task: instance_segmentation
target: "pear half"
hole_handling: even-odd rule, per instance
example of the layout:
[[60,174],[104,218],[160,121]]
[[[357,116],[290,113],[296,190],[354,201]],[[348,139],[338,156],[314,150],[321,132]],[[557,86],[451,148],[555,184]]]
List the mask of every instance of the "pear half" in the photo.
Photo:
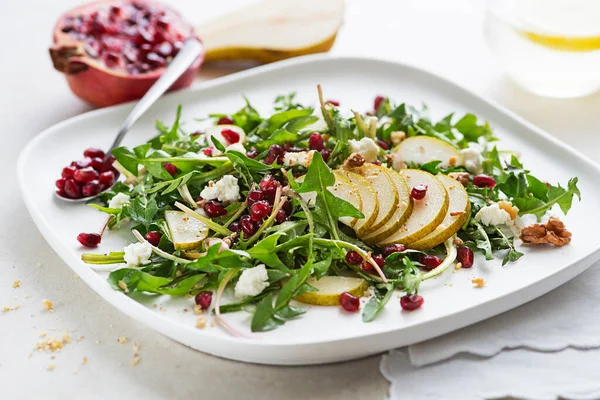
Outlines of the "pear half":
[[196,32],[205,45],[205,61],[226,60],[251,60],[263,63],[273,62],[292,57],[328,51],[333,45],[344,15],[344,0],[265,0],[197,27]]
[[358,236],[368,231],[377,217],[379,209],[379,202],[377,193],[373,189],[368,180],[360,175],[350,171],[341,171],[348,180],[353,183],[358,190],[362,201],[362,211],[365,217],[357,221],[353,228]]
[[413,210],[410,217],[398,231],[390,236],[381,240],[378,244],[382,246],[399,243],[400,244],[412,243],[424,237],[433,231],[443,221],[448,210],[449,202],[447,191],[441,181],[431,174],[422,170],[410,169],[404,169],[399,172],[406,180],[410,189],[420,184],[427,185],[428,189],[424,199],[414,201]]
[[388,169],[388,171],[397,189],[399,197],[399,201],[394,214],[387,220],[383,226],[376,230],[370,230],[365,236],[360,236],[360,233],[357,233],[366,243],[376,243],[388,237],[393,234],[407,221],[411,214],[413,209],[413,201],[410,195],[410,189],[405,179],[396,171]]
[[443,140],[428,136],[413,136],[404,140],[391,151],[398,154],[401,160],[408,166],[411,162],[417,165],[422,165],[437,160],[441,161],[440,166],[446,168],[450,166],[463,164],[463,157],[455,147]]
[[397,188],[390,174],[390,169],[370,163],[367,163],[360,167],[351,170],[367,180],[377,195],[379,206],[377,216],[368,231],[373,231],[378,229],[386,223],[392,216],[395,212],[399,202],[399,196]]
[[347,292],[357,297],[361,297],[368,287],[367,281],[363,279],[355,277],[333,276],[324,276],[320,279],[308,278],[307,283],[316,288],[318,292],[307,292],[295,298],[295,300],[306,304],[325,306],[335,306],[340,304],[340,297],[343,292]]
[[202,222],[194,218],[189,216],[185,213],[180,211],[165,211],[165,220],[170,231],[170,235],[176,249],[187,250],[195,249],[199,247],[204,239],[208,236],[209,230],[207,226]]
[[415,242],[408,244],[408,247],[418,250],[423,250],[430,249],[442,243],[456,233],[464,224],[469,217],[471,210],[471,205],[468,194],[463,185],[454,179],[440,173],[437,177],[445,187],[448,193],[449,199],[449,205],[447,213],[442,223],[432,232],[423,238]]

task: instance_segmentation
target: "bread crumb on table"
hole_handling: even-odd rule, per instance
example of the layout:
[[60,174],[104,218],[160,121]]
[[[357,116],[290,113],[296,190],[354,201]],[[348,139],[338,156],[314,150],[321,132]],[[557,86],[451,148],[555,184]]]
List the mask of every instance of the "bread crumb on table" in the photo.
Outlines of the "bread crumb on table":
[[485,285],[485,280],[482,278],[474,278],[470,281],[476,286],[473,287],[478,288],[483,288]]
[[49,371],[53,371],[55,369],[55,365],[54,364],[50,364],[49,366],[48,364],[47,370]]
[[43,303],[43,305],[44,309],[50,312],[54,312],[53,305],[52,301],[48,300],[49,299],[44,299],[42,303]]
[[132,367],[133,366],[137,366],[138,365],[140,361],[140,357],[136,355],[131,362]]
[[126,344],[128,340],[129,339],[125,336],[119,336],[117,339],[117,341],[121,344]]
[[20,280],[15,280],[12,285],[12,288],[19,288],[20,286]]
[[196,327],[200,329],[201,329],[205,328],[207,321],[205,317],[198,317],[196,323]]

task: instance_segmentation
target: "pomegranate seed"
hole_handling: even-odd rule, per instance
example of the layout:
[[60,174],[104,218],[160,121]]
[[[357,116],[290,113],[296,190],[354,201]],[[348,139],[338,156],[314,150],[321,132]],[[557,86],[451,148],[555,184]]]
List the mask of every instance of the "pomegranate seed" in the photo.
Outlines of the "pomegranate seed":
[[[374,273],[376,272],[375,268],[370,262],[365,259],[362,263],[361,267],[363,271],[370,273]],[[384,266],[385,262],[383,255],[379,254],[375,254],[377,255],[372,255],[373,260],[375,261],[377,265],[381,268]]]
[[389,146],[388,143],[380,139],[376,139],[376,143],[384,150],[389,150]]
[[116,179],[115,178],[115,174],[111,171],[106,171],[101,173],[100,172],[98,179],[99,180],[101,184],[106,185],[104,186],[109,187],[113,185]]
[[271,207],[266,200],[261,200],[254,203],[250,206],[250,214],[253,221],[259,221],[267,217],[271,212]]
[[473,266],[474,260],[474,254],[472,250],[467,246],[460,246],[457,250],[457,257],[458,261],[462,264],[462,268],[470,268]]
[[96,157],[104,159],[103,158],[105,157],[105,153],[103,150],[95,148],[88,148],[83,153],[85,157],[94,158]]
[[279,182],[275,180],[271,175],[267,175],[260,181],[259,186],[263,193],[263,197],[268,200],[271,205],[274,200],[276,194],[277,188],[281,186]]
[[263,220],[258,220],[260,221],[253,221],[253,224],[256,231],[261,228],[263,224]]
[[87,157],[84,158],[80,160],[72,162],[72,166],[74,166],[78,169],[86,168],[86,167],[90,166],[91,160],[91,158]]
[[241,231],[241,227],[239,222],[235,221],[237,222],[232,222],[229,226],[229,230],[233,232],[238,233]]
[[147,241],[154,246],[158,246],[161,238],[163,234],[157,231],[150,231],[144,236]]
[[251,159],[253,159],[257,157],[258,155],[258,153],[256,149],[255,148],[251,148],[247,153],[246,156]]
[[112,68],[118,67],[120,64],[120,59],[118,55],[113,53],[105,53],[103,57],[104,58],[104,62],[107,67]]
[[212,302],[212,292],[210,291],[202,291],[195,296],[195,303],[202,309],[208,309],[210,306]]
[[360,300],[355,296],[347,292],[343,292],[340,296],[340,304],[343,309],[349,312],[356,312],[359,310],[360,306]]
[[165,16],[162,17],[157,19],[156,22],[157,26],[165,30],[169,28],[169,21],[167,17]]
[[420,184],[412,188],[410,195],[413,199],[417,200],[421,200],[425,197],[427,192],[428,186],[423,184]]
[[291,215],[293,211],[292,204],[287,198],[286,200],[283,204],[281,209],[285,212],[286,215]]
[[340,105],[340,102],[335,100],[328,100],[324,103],[327,104],[331,105],[337,107],[341,106]]
[[276,144],[275,145],[271,145],[267,154],[264,160],[264,164],[270,165],[274,163],[276,161],[282,156],[283,156],[284,152],[281,146]]
[[276,222],[280,224],[286,221],[287,217],[285,211],[281,209],[277,212],[276,217]]
[[225,129],[221,131],[221,134],[227,141],[230,144],[238,143],[240,139],[240,135],[236,132],[230,129]]
[[417,294],[412,294],[410,295],[406,295],[401,297],[400,302],[402,309],[407,311],[411,311],[415,310],[419,308],[423,305],[424,301],[423,297]]
[[79,169],[74,172],[73,177],[76,181],[82,183],[86,183],[91,181],[97,179],[99,175],[97,171],[90,167],[86,167],[88,168]]
[[101,173],[109,170],[113,171],[114,174],[115,172],[115,177],[118,177],[119,174],[117,170],[115,168],[114,170],[113,164],[115,161],[116,160],[114,156],[110,155],[106,161],[103,165]]
[[73,166],[67,166],[69,167],[64,167],[61,174],[61,177],[65,179],[69,179],[73,178],[73,175],[77,168]]
[[220,125],[233,125],[234,123],[233,119],[232,119],[228,117],[222,117],[218,120],[217,124]]
[[65,183],[64,190],[67,197],[71,198],[76,199],[81,197],[81,188],[77,182],[73,179],[67,179]]
[[83,197],[88,197],[95,196],[101,192],[102,188],[100,182],[97,180],[93,180],[89,182],[84,184],[82,188],[82,193]]
[[382,165],[381,161],[377,160],[372,163],[378,166],[381,166]]
[[82,233],[78,234],[77,239],[81,245],[85,246],[83,247],[94,248],[98,246],[98,245],[101,241],[101,237],[99,234],[95,233]]
[[358,265],[362,263],[363,261],[363,257],[358,253],[354,251],[348,251],[346,254],[346,262],[350,265]]
[[316,132],[315,132],[310,135],[308,143],[309,147],[310,150],[314,150],[319,151],[325,149],[325,146],[323,138],[320,133]]
[[374,111],[377,112],[380,106],[386,101],[386,97],[382,96],[376,96],[374,102]]
[[480,175],[475,176],[472,180],[473,185],[483,188],[484,187],[489,188],[493,188],[496,184],[496,182],[494,178],[490,176],[484,174],[480,174]]
[[155,49],[158,54],[163,57],[167,57],[171,55],[173,51],[173,46],[168,42],[164,42],[160,44]]
[[420,257],[419,262],[423,265],[423,269],[427,270],[431,270],[437,267],[442,263],[442,259],[436,256],[430,255],[424,255]]
[[243,232],[246,239],[253,235],[256,231],[255,225],[254,224],[250,216],[249,215],[245,215],[240,218],[240,224],[242,232]]
[[66,179],[62,178],[60,179],[59,179],[55,182],[56,188],[60,190],[61,191],[63,191],[65,186]]
[[165,59],[157,54],[153,52],[151,52],[146,55],[146,61],[151,65],[154,67],[163,67],[166,63]]
[[251,205],[256,202],[264,199],[263,196],[263,192],[258,190],[250,190],[247,197],[248,204]]
[[328,162],[330,156],[332,152],[332,150],[328,149],[323,149],[325,150],[321,150],[320,153],[322,157],[325,162]]
[[84,49],[86,52],[90,57],[95,58],[99,57],[102,51],[102,47],[100,43],[100,42],[97,41],[92,39],[89,39],[84,42]]
[[207,156],[211,157],[213,153],[213,149],[212,147],[208,147],[208,148],[203,149],[203,153]]
[[211,218],[227,215],[227,211],[224,206],[220,203],[214,200],[211,200],[204,204],[203,208],[207,215]]
[[387,246],[383,249],[383,253],[384,257],[387,257],[392,254],[405,251],[405,246],[401,244],[393,244]]
[[98,171],[98,172],[102,170],[104,161],[103,162],[103,158],[101,158],[95,157],[97,158],[92,158],[90,165],[94,170]]
[[176,175],[178,170],[176,166],[170,163],[166,163],[162,165],[164,166],[163,167],[171,176],[175,176]]

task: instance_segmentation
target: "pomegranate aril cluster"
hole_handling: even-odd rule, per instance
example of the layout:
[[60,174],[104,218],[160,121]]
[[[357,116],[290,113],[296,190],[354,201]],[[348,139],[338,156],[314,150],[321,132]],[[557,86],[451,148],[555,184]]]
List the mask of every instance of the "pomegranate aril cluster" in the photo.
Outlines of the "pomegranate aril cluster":
[[112,186],[117,179],[119,175],[118,171],[111,166],[115,159],[111,157],[104,163],[105,154],[101,149],[90,148],[84,151],[84,158],[73,162],[68,166],[64,167],[61,172],[61,178],[55,182],[57,194],[65,198],[78,199],[84,197],[89,197],[97,195]]
[[117,5],[101,8],[89,14],[67,16],[63,23],[62,32],[67,33],[78,40],[82,40],[84,49],[90,57],[102,60],[107,67],[115,69],[124,69],[131,75],[141,74],[168,64],[181,48],[184,37],[173,29],[169,16],[165,11],[155,9],[153,5],[141,2],[123,1]]

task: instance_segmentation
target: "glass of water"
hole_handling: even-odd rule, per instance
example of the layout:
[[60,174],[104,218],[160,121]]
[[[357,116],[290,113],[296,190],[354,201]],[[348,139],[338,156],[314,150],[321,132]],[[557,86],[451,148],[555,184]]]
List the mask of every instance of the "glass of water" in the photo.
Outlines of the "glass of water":
[[508,74],[525,89],[542,96],[561,98],[580,97],[600,90],[600,0],[488,0],[485,25],[485,33],[487,41]]

